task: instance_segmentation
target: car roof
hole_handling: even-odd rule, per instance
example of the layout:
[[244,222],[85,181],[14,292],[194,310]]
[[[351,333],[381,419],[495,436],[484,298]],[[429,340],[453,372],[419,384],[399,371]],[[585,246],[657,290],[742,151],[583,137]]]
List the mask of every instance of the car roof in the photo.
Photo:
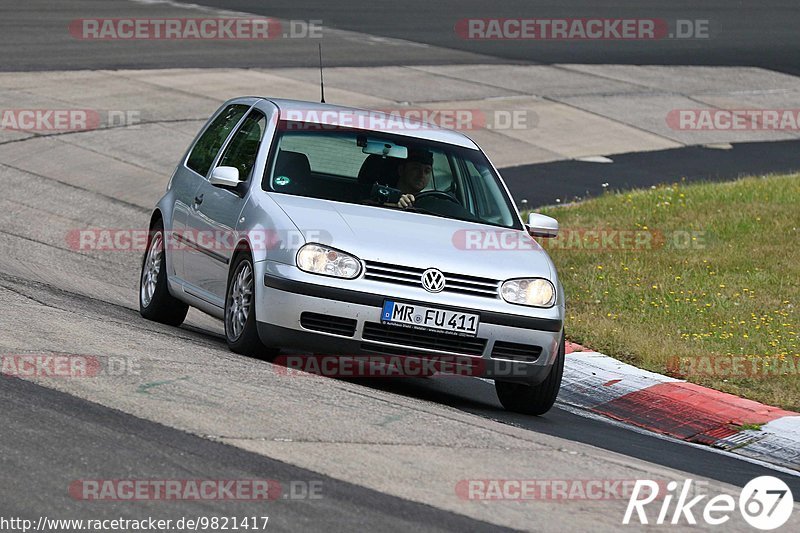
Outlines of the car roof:
[[[468,137],[462,133],[402,115],[324,103],[288,99],[264,98],[279,108],[281,119],[291,119],[300,122],[306,122],[376,131],[454,145],[471,149],[479,150],[478,146]],[[403,108],[399,107],[396,111],[400,112]],[[410,107],[409,110],[418,111]]]

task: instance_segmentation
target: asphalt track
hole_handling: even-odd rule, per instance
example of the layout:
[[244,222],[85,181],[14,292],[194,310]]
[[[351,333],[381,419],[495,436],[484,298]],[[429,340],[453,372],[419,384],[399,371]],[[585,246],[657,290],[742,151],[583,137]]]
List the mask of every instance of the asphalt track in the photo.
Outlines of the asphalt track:
[[[723,453],[638,431],[597,419],[577,415],[559,405],[544,417],[531,417],[510,413],[502,409],[490,383],[470,378],[443,377],[428,379],[366,379],[348,380],[355,386],[432,403],[519,428],[583,443],[741,487],[755,476],[770,474],[770,469]],[[141,435],[136,427],[145,423],[137,418],[90,402],[15,379],[2,377],[0,381],[0,394],[20,433],[32,432],[45,438],[50,428],[63,427],[69,436],[53,436],[48,439],[69,451],[66,455],[76,457],[91,456],[87,448],[94,449],[96,437],[82,430],[68,429],[75,426],[74,416],[87,424],[92,424],[95,431]],[[191,353],[192,346],[202,345],[223,356],[241,358],[230,354],[221,335],[215,331],[188,323],[178,330],[152,324],[139,317],[137,311],[99,299],[95,300],[56,286],[5,277],[0,282],[0,287],[22,294],[31,300],[48,306],[69,304],[71,312],[94,321],[110,320],[129,324],[136,330],[146,331],[154,328],[165,332],[176,331]],[[110,464],[112,469],[118,469],[119,465],[139,465],[147,462],[152,450],[130,446],[125,452],[134,455],[133,460],[98,459],[97,465]],[[4,457],[28,461],[33,458],[18,453],[22,447],[13,435],[18,431],[4,431],[0,439]],[[56,476],[62,480],[81,471],[68,461],[49,461],[41,477]],[[184,452],[180,445],[172,445],[161,451],[179,464]],[[784,476],[796,499],[800,502],[800,476]],[[175,442],[195,442],[196,437],[171,429],[168,436]],[[218,445],[214,450],[217,458],[240,454],[241,450]],[[8,505],[15,501],[21,506],[27,497],[21,491],[0,500]],[[147,468],[128,470],[136,477],[146,477]],[[26,463],[11,462],[10,468],[24,472]],[[147,439],[155,438],[158,432],[143,431]],[[25,400],[11,402],[12,397],[23,395]],[[63,483],[58,489],[63,492]]]
[[[69,500],[64,487],[79,478],[262,477],[281,479],[324,479],[326,488],[324,500],[278,503],[268,512],[277,529],[379,530],[485,530],[492,524],[322,475],[273,458],[203,438],[104,406],[126,396],[124,388],[112,383],[108,391],[77,388],[81,394],[102,397],[104,404],[4,376],[0,381],[3,429],[0,433],[0,513],[5,516],[119,517],[141,518],[148,510],[166,517],[177,509],[160,504],[105,502],[102,506]],[[3,306],[2,353],[62,348],[77,353],[113,347],[168,365],[212,382],[226,378],[232,367],[263,369],[266,364],[232,355],[209,320],[196,314],[178,331],[143,321],[134,308],[138,258],[93,256],[59,248],[36,233],[44,226],[73,223],[78,211],[83,222],[126,228],[147,217],[146,210],[109,199],[86,188],[69,187],[45,176],[27,176],[26,187],[13,188],[14,178],[2,181],[10,188],[4,196],[0,296]],[[421,58],[431,64],[468,63],[487,56],[503,61],[662,62],[666,64],[755,64],[792,72],[798,50],[795,6],[787,1],[770,10],[764,2],[745,9],[721,2],[715,10],[690,13],[689,2],[667,9],[640,3],[632,10],[641,16],[710,19],[731,30],[700,54],[692,42],[676,42],[658,50],[624,44],[604,50],[553,43],[537,48],[462,42],[452,38],[453,19],[471,16],[526,16],[532,6],[517,2],[489,8],[477,3],[414,3],[332,4],[313,9],[287,2],[220,2],[224,7],[286,18],[320,18],[338,28],[437,45],[436,51],[398,43],[377,53],[358,41],[345,39],[325,51],[331,65],[400,64]],[[433,432],[454,411],[477,426],[497,422],[535,437],[551,436],[613,452],[624,460],[642,461],[739,486],[758,475],[775,474],[773,470],[734,457],[577,415],[559,406],[545,417],[531,418],[507,413],[500,408],[491,385],[480,380],[450,379],[339,382],[331,379],[317,384],[319,389],[343,388],[371,407],[412,402],[427,415],[417,433]],[[240,55],[196,49],[177,56],[168,43],[148,43],[150,51],[110,45],[101,52],[76,42],[59,42],[58,32],[34,31],[43,28],[63,28],[64,20],[83,15],[59,6],[46,12],[30,7],[1,18],[3,71],[90,68],[154,68],[158,66],[309,66],[308,45],[285,44],[287,53]],[[338,407],[354,400],[342,393],[327,403],[284,389],[278,393],[302,405],[310,427],[323,430]],[[553,166],[505,170],[512,187],[517,176],[543,168],[576,184],[563,195],[594,193],[596,182],[581,182],[582,164],[554,162]],[[252,504],[202,502],[180,506],[180,515],[252,514]],[[114,0],[100,4],[83,0],[72,4],[88,16],[119,15],[142,7]],[[621,175],[633,175],[657,156],[673,162],[675,154],[618,156]],[[190,397],[189,407],[172,403],[158,404],[167,418],[173,409],[193,409],[200,420],[213,405]],[[547,6],[547,16],[574,16],[577,8],[563,3]],[[729,164],[729,171],[752,161],[764,147],[741,147],[749,157]],[[596,5],[578,10],[586,16],[616,16]],[[800,500],[800,477],[781,475]],[[218,396],[202,391],[224,407],[238,395]],[[703,152],[701,156],[728,157],[734,152]],[[785,161],[796,145],[789,143],[780,152]],[[530,196],[529,201],[547,203],[550,198]],[[305,395],[312,394],[299,383],[291,383]],[[29,196],[35,194],[39,204],[30,205]],[[233,374],[242,381],[253,373]],[[207,423],[221,423],[217,413]],[[623,181],[620,186],[636,186],[637,182]],[[578,453],[572,460],[587,460]],[[253,426],[265,417],[254,417]]]
[[[383,37],[382,41],[328,34],[324,36],[326,64],[333,66],[475,63],[477,58],[491,58],[494,62],[689,65],[751,65],[794,73],[800,71],[797,58],[800,54],[800,6],[790,0],[730,2],[726,0],[699,3],[691,0],[660,2],[654,0],[588,2],[584,0],[548,1],[509,0],[488,4],[484,0],[392,1],[299,2],[290,0],[202,0],[195,2],[181,2],[292,20],[321,20],[324,27]],[[225,67],[305,67],[317,65],[315,39],[276,39],[261,47],[199,43],[190,50],[170,41],[141,42],[134,50],[123,43],[104,42],[101,50],[90,42],[74,40],[64,30],[71,20],[82,17],[145,16],[154,4],[165,4],[157,0],[124,1],[73,0],[67,3],[7,2],[0,10],[2,71],[104,68]],[[584,42],[576,41],[467,40],[458,36],[454,28],[459,20],[474,17],[499,18],[659,18],[673,24],[675,20],[708,20],[708,38],[623,41]],[[173,16],[180,16],[181,10],[176,8]]]
[[529,207],[571,202],[602,194],[606,191],[621,191],[671,183],[728,181],[746,176],[797,172],[800,168],[800,141],[776,141],[770,142],[736,143],[723,149],[695,146],[667,150],[613,155],[610,163],[600,163],[571,160],[503,168],[501,173],[518,203],[525,198]]
[[[0,463],[6,483],[0,484],[0,515],[35,519],[44,512],[52,518],[141,518],[147,514],[175,520],[184,516],[249,516],[255,513],[270,516],[270,529],[291,530],[303,523],[313,527],[324,523],[332,531],[351,531],[355,526],[384,531],[407,531],[410,527],[430,531],[495,530],[496,526],[387,495],[179,431],[16,378],[1,377],[0,384],[4,431],[0,434]],[[535,418],[504,412],[497,402],[492,385],[471,379],[447,378],[442,379],[356,380],[357,385],[446,406],[527,430],[579,442],[741,487],[756,476],[776,474],[770,469],[700,447],[656,437],[556,408],[544,417]],[[76,479],[191,479],[197,477],[219,479],[275,479],[285,486],[298,480],[324,482],[324,499],[303,501],[247,502],[181,502],[180,507],[144,502],[104,502],[102,506],[70,497],[65,489]],[[219,351],[228,350],[218,335],[185,327],[182,333],[192,339],[218,346]],[[796,500],[800,502],[800,477],[782,476],[792,490]],[[133,311],[115,310],[134,323],[142,322]],[[86,300],[77,297],[73,303],[79,309]]]
[[[800,51],[800,36],[796,30],[800,17],[800,7],[794,2],[782,0],[732,2],[721,0],[700,3],[690,0],[663,2],[653,0],[629,1],[608,0],[593,2],[583,0],[547,1],[510,0],[488,3],[483,0],[452,0],[436,1],[414,0],[402,2],[381,0],[365,4],[357,1],[300,3],[289,0],[262,2],[255,0],[200,0],[193,3],[289,19],[322,19],[327,26],[495,57],[501,61],[536,63],[647,64],[680,65],[751,65],[789,72],[798,72],[797,56]],[[491,18],[654,18],[667,20],[708,20],[709,39],[603,42],[601,47],[592,42],[524,41],[472,41],[460,38],[453,29],[459,19]]]
[[[37,520],[45,511],[50,518],[141,519],[148,515],[164,519],[205,516],[269,516],[268,530],[295,530],[327,524],[327,530],[344,532],[357,530],[404,531],[421,528],[432,531],[462,531],[466,530],[501,531],[506,529],[333,479],[262,456],[194,436],[18,379],[5,377],[0,380],[0,400],[3,406],[3,431],[0,435],[1,464],[5,482],[0,485],[0,516]],[[113,479],[123,477],[153,479],[192,479],[199,475],[221,479],[267,479],[280,482],[286,496],[301,496],[306,487],[324,486],[324,498],[301,501],[278,498],[259,502],[218,501],[212,502],[182,501],[180,507],[166,506],[161,502],[121,501],[98,506],[95,502],[73,498],[64,488],[79,479]]]

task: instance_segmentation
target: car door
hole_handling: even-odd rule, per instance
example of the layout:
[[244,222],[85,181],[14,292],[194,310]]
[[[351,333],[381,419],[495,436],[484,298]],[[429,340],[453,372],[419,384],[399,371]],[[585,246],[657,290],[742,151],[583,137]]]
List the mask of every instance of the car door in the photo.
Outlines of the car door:
[[177,169],[172,179],[170,187],[175,199],[173,207],[172,226],[164,229],[171,232],[170,256],[175,276],[183,280],[185,279],[184,263],[186,254],[195,244],[193,237],[186,232],[186,226],[188,215],[200,186],[205,180],[218,153],[231,132],[242,119],[250,106],[243,104],[233,104],[227,106],[213,118],[191,148],[185,160]]
[[224,148],[214,166],[236,167],[243,182],[236,189],[213,185],[205,179],[198,188],[192,207],[188,210],[187,229],[189,234],[197,236],[197,246],[187,250],[184,270],[189,292],[219,307],[224,305],[228,271],[236,243],[235,233],[244,204],[247,190],[252,179],[257,155],[267,126],[267,117],[261,110],[253,109],[241,123]]

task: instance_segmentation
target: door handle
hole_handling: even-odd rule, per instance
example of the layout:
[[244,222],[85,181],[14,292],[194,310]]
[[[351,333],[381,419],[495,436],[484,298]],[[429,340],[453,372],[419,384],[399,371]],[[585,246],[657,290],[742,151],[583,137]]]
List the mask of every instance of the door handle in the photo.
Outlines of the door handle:
[[195,206],[199,206],[203,202],[204,196],[202,193],[194,198],[194,204]]

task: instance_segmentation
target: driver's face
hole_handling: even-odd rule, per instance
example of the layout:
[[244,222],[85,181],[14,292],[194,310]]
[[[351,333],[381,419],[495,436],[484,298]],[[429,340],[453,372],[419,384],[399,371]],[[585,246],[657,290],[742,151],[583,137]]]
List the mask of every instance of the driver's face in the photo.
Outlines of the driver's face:
[[403,164],[399,167],[400,174],[400,178],[399,182],[400,188],[403,192],[412,193],[417,193],[427,186],[432,176],[432,165],[411,161]]

